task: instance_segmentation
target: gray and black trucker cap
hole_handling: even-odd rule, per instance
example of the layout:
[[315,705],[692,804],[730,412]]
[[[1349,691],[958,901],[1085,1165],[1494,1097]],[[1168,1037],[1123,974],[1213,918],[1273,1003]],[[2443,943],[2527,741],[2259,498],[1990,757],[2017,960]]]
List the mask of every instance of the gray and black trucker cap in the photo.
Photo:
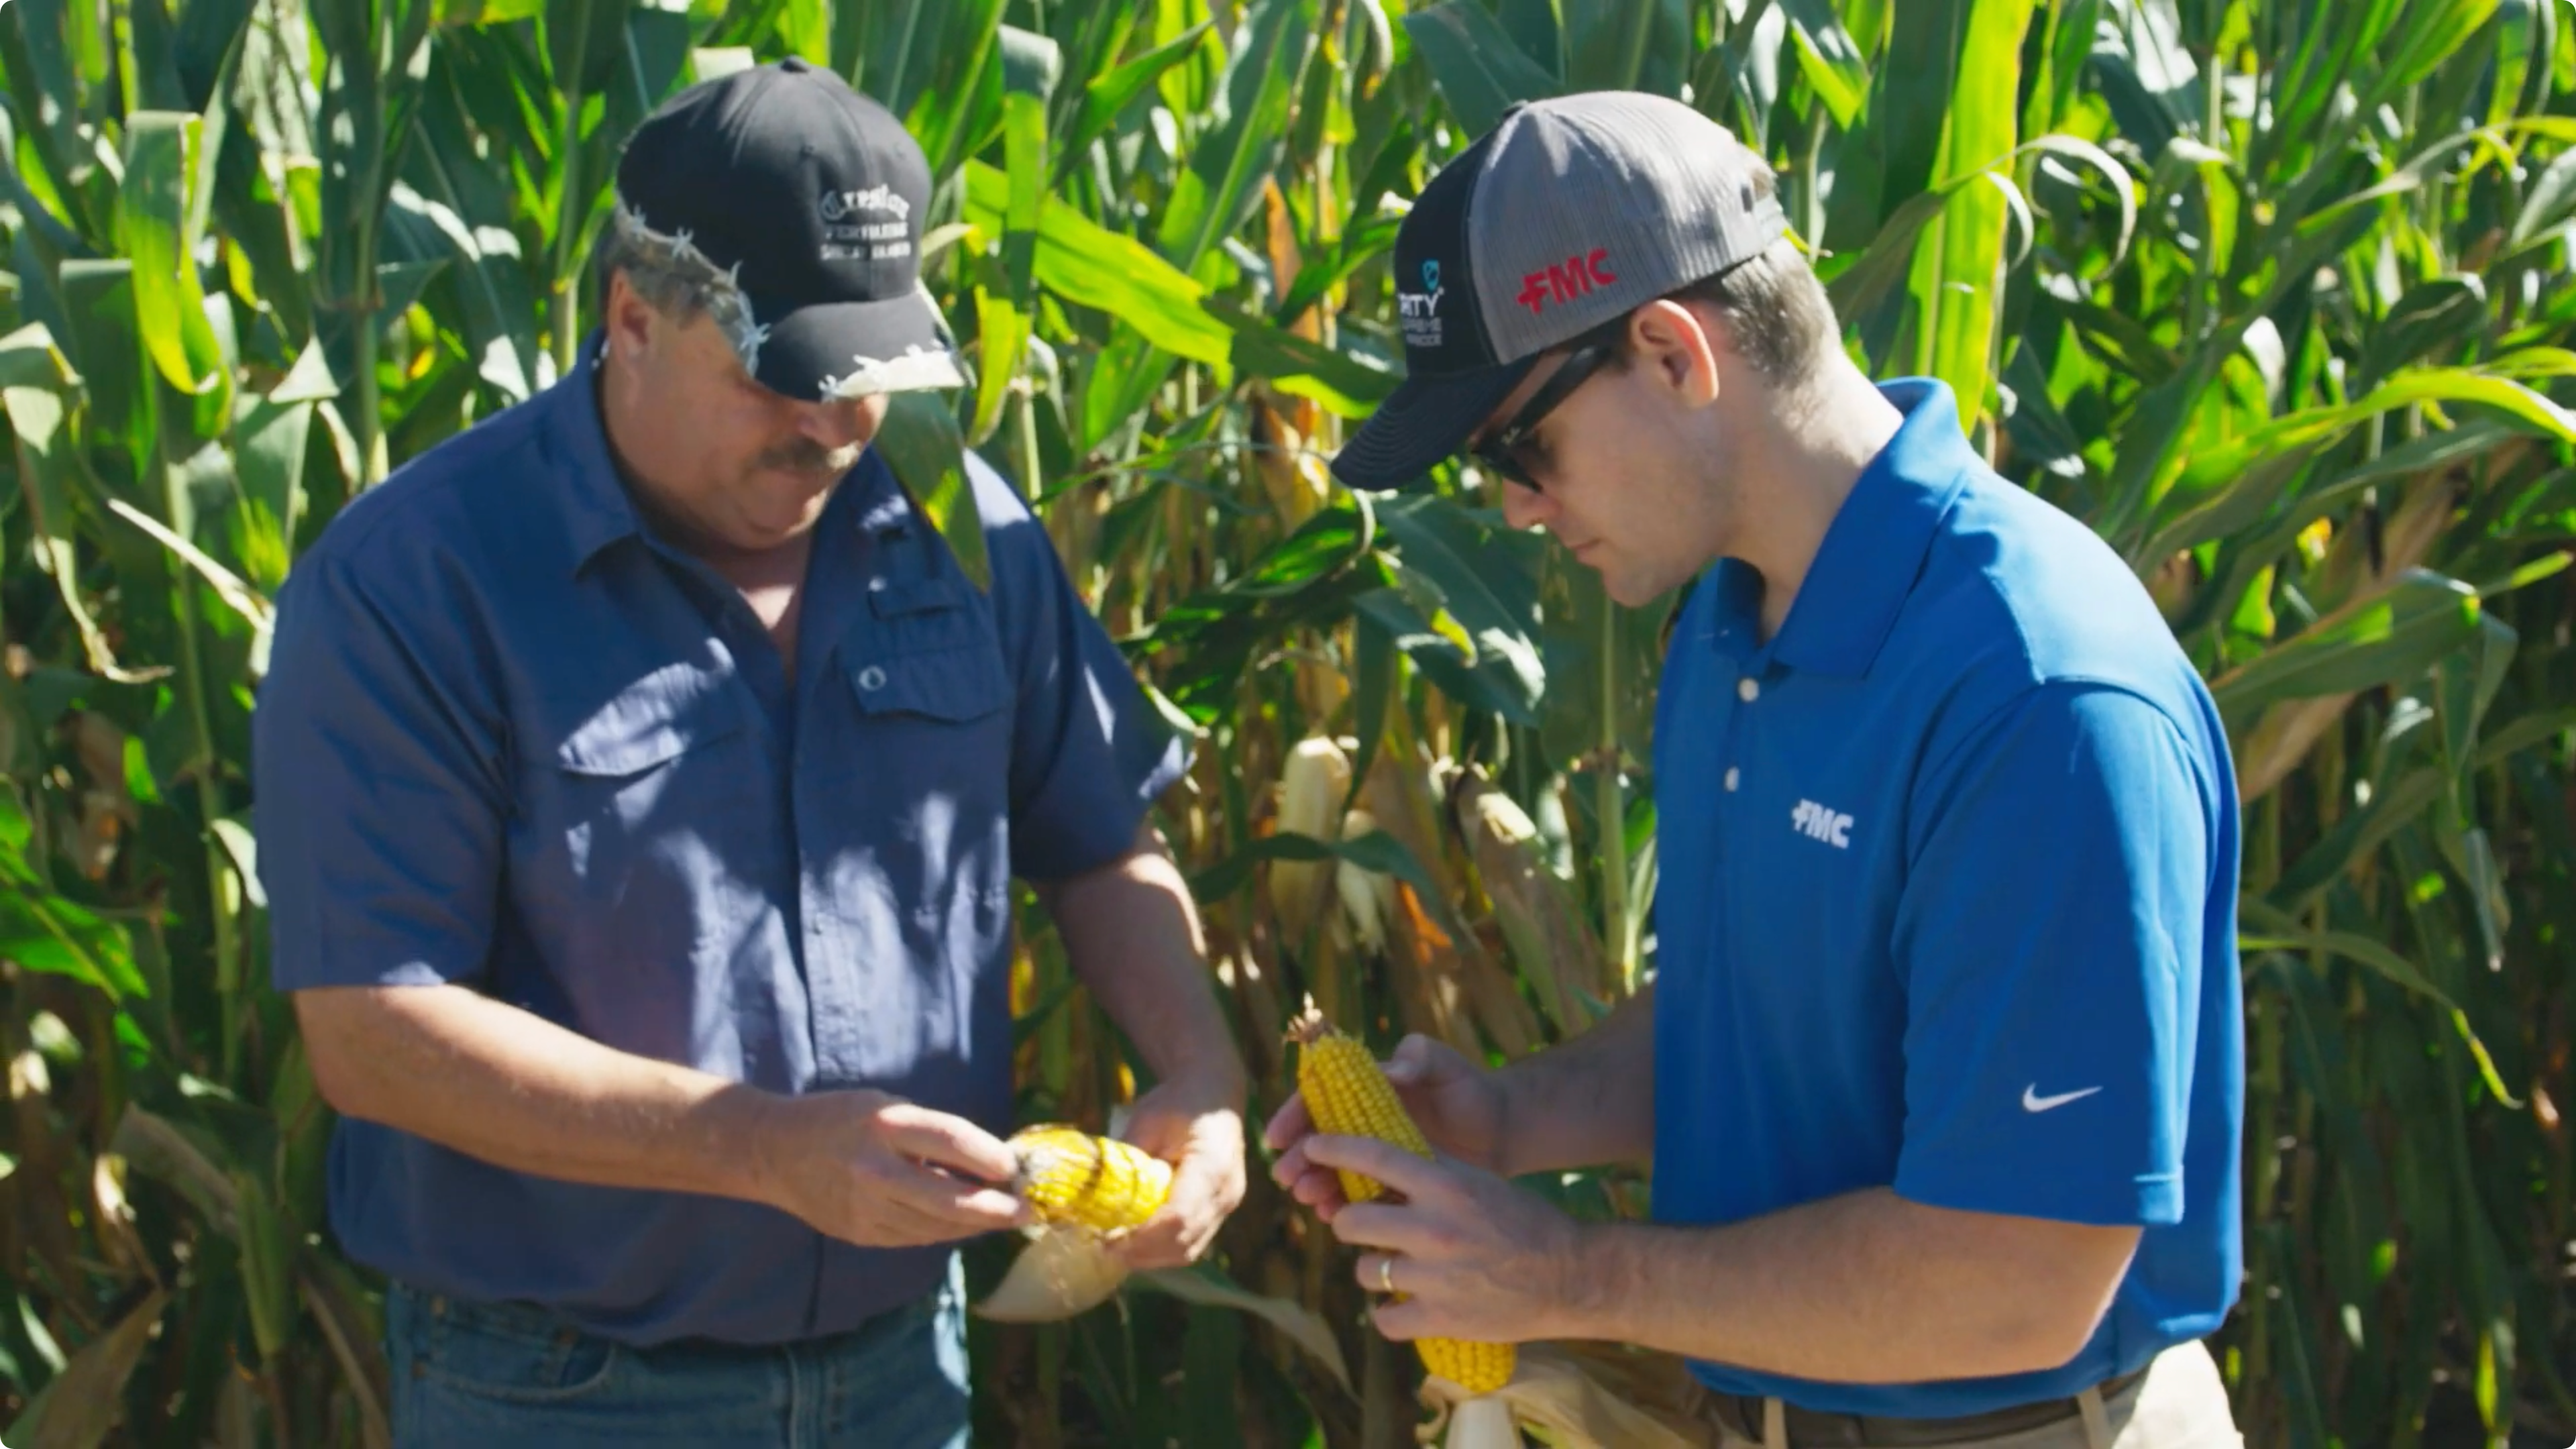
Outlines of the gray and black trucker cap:
[[1756,190],[1760,158],[1719,125],[1677,100],[1636,92],[1593,92],[1519,104],[1429,181],[1399,229],[1393,261],[1408,376],[1334,458],[1331,471],[1347,486],[1371,491],[1404,487],[1459,450],[1544,353],[1634,308],[1757,255],[1787,231],[1777,199]]

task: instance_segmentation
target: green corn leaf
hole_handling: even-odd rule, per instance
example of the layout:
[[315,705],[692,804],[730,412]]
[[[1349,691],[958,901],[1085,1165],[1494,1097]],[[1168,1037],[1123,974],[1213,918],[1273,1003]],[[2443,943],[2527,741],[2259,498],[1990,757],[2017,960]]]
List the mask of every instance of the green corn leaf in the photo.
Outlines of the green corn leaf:
[[1919,372],[1947,381],[1957,396],[1962,426],[1973,432],[1985,412],[2007,217],[2018,193],[2006,175],[1990,170],[2016,152],[2021,37],[2029,24],[2030,0],[1977,0],[1960,33],[1956,70],[1960,85],[1950,98],[1935,173],[1944,186],[1978,175],[1983,181],[1966,183],[1946,202],[1937,228],[1929,229],[1918,249],[1912,281]]
[[2458,350],[2485,327],[2489,308],[2484,282],[2473,274],[2438,277],[2411,287],[2372,333],[2355,374],[2358,385],[2372,384],[2404,365],[2433,353],[2436,363],[2454,361]]
[[1192,894],[1202,902],[1219,901],[1234,893],[1250,880],[1254,868],[1263,861],[1307,861],[1340,860],[1405,881],[1427,895],[1437,892],[1428,872],[1408,848],[1384,831],[1372,831],[1350,840],[1331,841],[1292,832],[1277,832],[1249,843],[1217,865],[1190,877]]
[[543,11],[546,54],[555,86],[562,92],[562,103],[577,109],[585,97],[605,93],[613,82],[624,53],[625,32],[633,0],[544,0]]
[[1520,52],[1479,0],[1443,0],[1439,3],[1403,14],[1403,28],[1416,52],[1427,64],[1445,100],[1471,137],[1487,132],[1512,103],[1555,95],[1561,90],[1557,78]]
[[1538,639],[1536,573],[1538,541],[1529,535],[1490,528],[1445,497],[1418,492],[1378,503],[1377,519],[1402,559],[1404,573],[1417,573],[1437,590],[1435,607],[1446,607],[1471,639],[1477,658],[1494,658],[1523,705],[1516,717],[1527,718],[1545,690],[1547,677]]
[[1832,115],[1836,125],[1850,130],[1867,104],[1872,79],[1865,56],[1827,0],[1782,0],[1781,7],[1788,19],[1802,74]]
[[168,1289],[156,1287],[104,1333],[73,1353],[42,1391],[28,1402],[10,1427],[8,1437],[15,1443],[49,1449],[91,1449],[108,1442],[123,1415],[128,1385],[142,1363],[171,1298]]
[[1569,91],[1632,90],[1677,97],[1686,76],[1690,37],[1690,6],[1686,0],[1560,0],[1565,81]]
[[1156,85],[1168,71],[1190,59],[1200,45],[1212,35],[1213,21],[1202,20],[1165,42],[1118,66],[1085,89],[1079,112],[1057,160],[1059,167],[1068,166],[1111,127],[1130,105]]
[[1375,588],[1350,600],[1358,635],[1369,649],[1404,655],[1438,689],[1460,703],[1520,724],[1536,722],[1528,693],[1503,657],[1479,650],[1456,619],[1435,602],[1427,612],[1419,597],[1424,593],[1418,576],[1401,580],[1410,587]]
[[[198,281],[189,226],[191,180],[196,172],[200,118],[180,112],[145,112],[127,119],[125,179],[118,193],[120,223],[132,261],[137,319],[146,351],[163,380],[175,391],[199,400],[200,436],[213,436],[230,416],[231,378]],[[211,410],[213,426],[202,425]]]
[[979,589],[990,589],[990,570],[982,522],[964,464],[964,442],[946,395],[933,391],[895,393],[873,444],[896,476],[946,542],[965,573]]
[[2481,612],[2475,590],[2459,581],[2421,569],[2409,571],[2388,592],[2366,598],[2211,682],[2211,692],[2229,718],[2243,717],[2281,700],[2348,693],[2418,676],[2476,638]]
[[2518,428],[2567,442],[2576,442],[2576,416],[2517,380],[2465,368],[2436,368],[2400,373],[2350,405],[2314,407],[2278,418],[2215,449],[2192,455],[2157,506],[2164,524],[2132,557],[2151,561],[2206,540],[2221,537],[2262,518],[2277,503],[2281,490],[2304,460],[2373,417],[2424,402],[2474,405],[2500,415]]
[[1201,260],[1219,239],[1235,230],[1258,204],[1262,186],[1283,152],[1298,82],[1313,45],[1315,0],[1258,0],[1247,8],[1236,33],[1224,83],[1229,102],[1225,123],[1206,132],[1191,150],[1189,167],[1179,177],[1157,235],[1158,249],[1183,272],[1195,274]]
[[2239,949],[2247,953],[2278,950],[2326,952],[2368,967],[2394,983],[2444,1008],[2472,1054],[2489,1089],[2503,1102],[2514,1103],[2517,1099],[2505,1088],[2486,1046],[2470,1028],[2464,1011],[2456,1000],[2436,986],[2414,963],[2389,946],[2369,936],[2350,932],[2308,930],[2261,900],[2242,901],[2241,910],[2252,931],[2240,934]]
[[[1199,305],[1206,288],[1140,242],[1099,225],[1059,199],[1049,197],[1041,207],[1033,266],[1037,281],[1066,300],[1112,315],[1160,348],[1203,361],[1222,361],[1231,349],[1230,329]],[[1007,175],[977,162],[966,168],[968,217],[997,230],[1011,200]]]
[[[977,390],[973,422],[967,431],[970,440],[980,443],[996,426],[1012,380],[1018,372],[1030,333],[1030,318],[1007,299],[978,286],[974,293],[979,339]],[[1040,479],[1021,479],[1022,489],[1036,490]]]

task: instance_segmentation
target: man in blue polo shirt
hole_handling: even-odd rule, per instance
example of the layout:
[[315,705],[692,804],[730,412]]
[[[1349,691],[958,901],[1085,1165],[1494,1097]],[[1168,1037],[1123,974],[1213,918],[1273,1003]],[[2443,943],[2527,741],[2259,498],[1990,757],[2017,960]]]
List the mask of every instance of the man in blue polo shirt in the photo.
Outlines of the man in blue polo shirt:
[[[1401,487],[1462,448],[1501,483],[1507,518],[1549,530],[1631,604],[1696,581],[1667,649],[1654,745],[1661,878],[1652,987],[1584,1037],[1496,1073],[1409,1038],[1390,1069],[1445,1159],[1427,1165],[1379,1143],[1316,1135],[1295,1102],[1270,1124],[1280,1181],[1330,1216],[1368,1289],[1408,1296],[1377,1315],[1391,1337],[1622,1339],[1687,1355],[1722,1443],[1766,1445],[2008,1444],[2018,1449],[2211,1449],[2240,1443],[2205,1336],[2238,1292],[2242,1044],[2234,934],[2238,815],[2229,751],[2207,693],[2131,571],[2082,525],[1996,476],[1964,442],[1954,399],[1935,381],[1872,386],[1842,353],[1830,305],[1785,232],[1767,167],[1723,130],[1676,101],[1597,93],[1519,106],[1431,181],[1398,235],[1409,379],[1334,464],[1352,487]],[[1503,1178],[1616,1160],[1652,1162],[1653,1225],[1577,1223]],[[1406,1201],[1344,1206],[1329,1168],[1379,1176]]]
[[931,184],[922,154],[887,111],[794,59],[692,87],[631,138],[602,257],[604,326],[561,384],[426,454],[339,516],[290,577],[256,721],[257,816],[278,986],[294,993],[316,1084],[343,1115],[331,1160],[331,1222],[347,1252],[388,1275],[393,1434],[400,1445],[965,1445],[968,1402],[956,1240],[1015,1224],[1009,973],[1013,877],[1034,883],[1080,976],[1158,1080],[1135,1106],[1131,1137],[1176,1165],[1169,1206],[1125,1244],[1139,1267],[1195,1258],[1242,1193],[1241,1067],[1200,960],[1191,898],[1145,815],[1184,763],[1018,497],[969,457],[991,577],[982,590],[868,445],[896,392],[958,385],[958,369],[916,268]]

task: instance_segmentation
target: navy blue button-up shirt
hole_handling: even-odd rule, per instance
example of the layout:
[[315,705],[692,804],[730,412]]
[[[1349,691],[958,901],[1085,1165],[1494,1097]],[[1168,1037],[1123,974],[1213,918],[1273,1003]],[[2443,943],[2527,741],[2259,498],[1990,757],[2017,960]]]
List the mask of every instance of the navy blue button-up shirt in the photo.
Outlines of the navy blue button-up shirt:
[[[1149,712],[1124,660],[1069,586],[1049,540],[1008,485],[969,455],[994,578],[978,591],[872,451],[842,483],[816,527],[792,682],[765,630],[735,588],[646,530],[611,465],[595,404],[593,345],[566,381],[418,458],[338,516],[282,589],[271,666],[255,714],[256,818],[277,988],[462,983],[610,1046],[789,1094],[873,1086],[1004,1132],[1011,1112],[1010,880],[1066,878],[1127,850],[1149,802],[1182,771],[1185,749]],[[704,1195],[585,1186],[507,1170],[383,1125],[342,1121],[331,1161],[331,1222],[350,1255],[429,1292],[551,1304],[591,1331],[642,1344],[686,1336],[770,1343],[838,1331],[934,1287],[947,1250],[861,1250],[770,1207]]]

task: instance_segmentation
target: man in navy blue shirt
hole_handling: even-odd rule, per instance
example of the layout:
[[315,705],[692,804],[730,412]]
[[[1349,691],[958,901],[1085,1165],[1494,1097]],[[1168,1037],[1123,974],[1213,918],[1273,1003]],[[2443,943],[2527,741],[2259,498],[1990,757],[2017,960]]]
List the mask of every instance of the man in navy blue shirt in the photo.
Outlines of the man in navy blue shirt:
[[916,269],[930,184],[923,156],[889,112],[796,60],[693,87],[646,121],[627,147],[602,258],[604,325],[559,385],[426,454],[344,511],[289,579],[255,726],[261,868],[272,908],[275,984],[294,994],[316,1083],[343,1115],[331,1160],[332,1222],[348,1253],[387,1274],[394,1433],[401,1444],[964,1445],[968,1410],[956,1241],[1024,1221],[1012,1176],[1011,882],[1033,883],[1084,982],[1158,1079],[1135,1107],[1130,1137],[1177,1165],[1169,1206],[1124,1245],[1133,1265],[1178,1265],[1199,1255],[1242,1193],[1242,1068],[1206,978],[1190,895],[1145,816],[1185,763],[1013,490],[968,458],[992,578],[982,590],[868,445],[896,392],[958,385],[958,366]]
[[[1517,106],[1429,184],[1398,235],[1409,378],[1334,464],[1352,487],[1402,487],[1462,449],[1499,485],[1512,524],[1545,527],[1632,605],[1695,583],[1667,648],[1653,748],[1661,873],[1652,986],[1583,1037],[1494,1073],[1418,1037],[1400,1046],[1391,1071],[1444,1158],[1426,1164],[1379,1143],[1316,1135],[1296,1102],[1270,1123],[1279,1178],[1353,1243],[1390,1337],[1622,1339],[1686,1355],[1721,1443],[1766,1445],[1976,1444],[2036,1449],[2211,1449],[2240,1443],[2205,1337],[2238,1293],[2242,1049],[2234,925],[2238,808],[2228,747],[2206,690],[2128,567],[2081,524],[1995,475],[1966,443],[1950,392],[1925,379],[1873,387],[1843,353],[1829,304],[1786,233],[1767,167],[1723,130],[1679,102],[1610,92]],[[1652,1163],[1652,1224],[1578,1223],[1504,1178],[1619,1160]],[[1363,1170],[1406,1200],[1344,1206],[1329,1168]]]

